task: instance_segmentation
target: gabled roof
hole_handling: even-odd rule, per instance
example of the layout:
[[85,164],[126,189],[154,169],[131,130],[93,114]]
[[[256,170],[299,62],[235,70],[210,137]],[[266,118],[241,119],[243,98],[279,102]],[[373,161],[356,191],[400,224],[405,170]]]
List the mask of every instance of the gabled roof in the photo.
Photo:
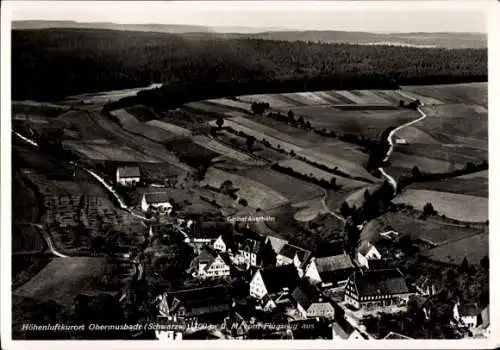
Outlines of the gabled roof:
[[478,304],[474,303],[468,303],[466,304],[460,304],[458,305],[458,309],[460,316],[476,316],[480,315],[481,311],[481,310]]
[[276,254],[281,250],[284,245],[288,243],[289,242],[285,240],[277,237],[271,236],[267,236],[267,240],[270,242],[272,247]]
[[321,294],[318,288],[305,280],[302,280],[296,288],[292,291],[291,298],[298,304],[299,304],[306,310],[314,303],[317,301]]
[[409,293],[410,292],[403,275],[398,269],[388,269],[384,270],[370,270],[366,272],[356,272],[350,277],[356,285],[359,295],[362,296],[388,295]]
[[219,253],[209,246],[205,245],[202,249],[198,258],[199,263],[204,263],[206,264],[205,269],[206,271],[214,261],[219,257],[223,260],[225,264],[229,265],[231,264],[229,256],[227,253]]
[[300,279],[296,267],[292,264],[287,265],[261,269],[260,272],[268,293],[271,294],[281,291],[282,289],[286,287],[290,289],[295,287],[298,283]]
[[261,246],[261,242],[262,241],[253,239],[247,238],[242,242],[241,247],[241,249],[247,251],[248,251],[251,253],[257,254],[260,250]]
[[144,193],[145,198],[147,203],[154,203],[152,204],[169,202],[171,200],[170,199],[167,192],[166,191],[163,191],[159,192],[150,192]]
[[355,268],[355,267],[349,255],[345,254],[340,254],[342,255],[331,256],[319,258],[314,259],[319,273],[341,270],[346,269],[351,269]]
[[209,313],[224,311],[229,308],[231,299],[227,292],[226,288],[221,285],[217,286],[198,288],[167,293],[170,307],[173,313],[177,307],[184,305],[186,312],[190,315],[199,315]]
[[139,167],[134,167],[136,166],[131,167],[125,166],[127,167],[118,167],[117,170],[119,173],[120,178],[125,178],[140,177],[140,172]]
[[335,240],[337,241],[332,241],[327,243],[323,243],[319,245],[318,246],[314,255],[315,255],[316,258],[320,258],[338,255],[341,255],[345,253],[345,246],[343,241],[341,240]]
[[294,259],[295,255],[297,255],[297,256],[301,262],[305,262],[309,257],[311,254],[311,252],[307,250],[301,248],[287,243],[283,246],[279,252],[279,256],[280,255],[284,256],[290,259]]

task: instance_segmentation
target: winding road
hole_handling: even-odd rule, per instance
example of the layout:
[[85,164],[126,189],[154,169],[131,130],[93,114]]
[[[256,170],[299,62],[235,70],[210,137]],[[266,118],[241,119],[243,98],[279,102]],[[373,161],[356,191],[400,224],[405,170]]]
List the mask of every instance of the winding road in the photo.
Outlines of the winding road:
[[[420,113],[421,117],[397,127],[390,132],[387,138],[387,141],[389,145],[389,148],[383,161],[383,162],[387,162],[389,159],[391,154],[393,153],[394,147],[393,137],[395,133],[403,129],[404,128],[414,124],[421,121],[427,117],[420,107],[417,107],[417,111]],[[382,176],[386,178],[390,185],[394,188],[394,192],[398,191],[397,190],[397,183],[394,178],[387,173],[383,168],[384,167],[379,167],[378,170],[382,175]],[[396,90],[396,93],[408,99],[414,99],[400,90]],[[423,106],[423,103],[420,104]]]

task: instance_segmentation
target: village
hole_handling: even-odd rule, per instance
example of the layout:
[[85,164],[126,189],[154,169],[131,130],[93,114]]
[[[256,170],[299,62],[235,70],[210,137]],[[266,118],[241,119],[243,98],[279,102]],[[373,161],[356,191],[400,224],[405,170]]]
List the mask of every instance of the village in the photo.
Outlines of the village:
[[[263,235],[254,230],[253,222],[273,220],[256,213],[240,217],[236,215],[217,221],[207,222],[174,210],[170,199],[168,187],[155,186],[154,191],[143,193],[139,207],[146,217],[147,237],[145,246],[152,247],[154,240],[165,234],[179,236],[179,244],[191,247],[195,255],[186,272],[194,282],[194,287],[165,290],[157,295],[155,300],[156,322],[151,326],[158,340],[203,339],[330,339],[334,340],[413,339],[407,335],[392,330],[380,338],[370,332],[364,321],[392,315],[407,315],[410,309],[425,321],[433,318],[432,297],[440,292],[430,278],[420,278],[410,281],[390,260],[391,243],[399,238],[400,233],[393,231],[380,232],[374,243],[364,240],[357,241],[354,249],[348,249],[345,240],[333,241],[315,253],[295,245],[276,235]],[[453,316],[447,321],[458,337],[486,337],[489,333],[489,307],[481,308],[476,304],[462,304],[458,302],[453,306]],[[132,189],[142,181],[140,167],[129,166],[116,168],[116,187]],[[393,247],[397,258],[404,254]]]

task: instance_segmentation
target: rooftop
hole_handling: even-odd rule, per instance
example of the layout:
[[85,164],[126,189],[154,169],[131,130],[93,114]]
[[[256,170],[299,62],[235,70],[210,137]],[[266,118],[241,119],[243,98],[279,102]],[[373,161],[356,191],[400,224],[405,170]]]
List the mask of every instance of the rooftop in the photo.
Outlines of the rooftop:
[[468,303],[466,304],[459,304],[458,307],[459,314],[462,316],[476,316],[480,315],[482,310],[480,308],[478,304],[474,303]]
[[118,172],[120,177],[123,178],[140,177],[140,172],[139,167],[131,166],[132,167],[125,166],[127,167],[119,167],[117,168],[117,172]]
[[291,295],[291,298],[298,304],[299,304],[306,310],[314,303],[319,300],[321,295],[319,289],[313,285],[304,280],[299,283],[299,284],[294,290]]
[[365,272],[355,272],[351,277],[356,285],[358,292],[360,296],[387,295],[409,293],[409,290],[403,275],[398,269],[386,269],[384,270],[372,270]]
[[366,255],[373,246],[369,241],[364,240],[363,239],[358,247],[358,252],[364,256]]
[[147,203],[155,203],[153,204],[160,203],[165,203],[170,201],[170,199],[167,192],[166,191],[163,191],[159,192],[150,192],[144,193],[144,197],[145,197]]
[[297,256],[301,262],[305,262],[308,259],[311,254],[311,252],[307,250],[301,248],[287,243],[280,249],[279,254],[280,255],[284,256],[290,259],[294,259],[295,255],[297,255]]
[[292,264],[288,265],[266,268],[259,271],[265,284],[269,295],[280,291],[286,287],[290,288],[294,288],[298,283],[300,279],[296,267]]

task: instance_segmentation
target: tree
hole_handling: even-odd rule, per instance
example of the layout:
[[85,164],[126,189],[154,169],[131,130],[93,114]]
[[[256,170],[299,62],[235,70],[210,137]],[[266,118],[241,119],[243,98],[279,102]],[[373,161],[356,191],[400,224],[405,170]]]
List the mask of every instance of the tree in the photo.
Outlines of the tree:
[[417,167],[419,166],[414,166],[412,169],[412,176],[414,180],[415,178],[415,180],[420,178],[421,176],[421,172],[419,168]]
[[334,177],[332,177],[330,181],[330,186],[331,188],[335,188],[337,187],[336,182],[336,178]]
[[430,203],[428,203],[424,205],[423,210],[424,214],[430,216],[435,215],[437,213],[435,209],[434,209],[432,204]]
[[289,110],[287,114],[289,122],[291,123],[295,123],[294,114],[292,110]]
[[253,150],[253,146],[256,140],[254,136],[249,136],[246,138],[246,142],[247,148],[251,153]]
[[489,271],[489,258],[488,256],[484,256],[480,261],[480,264],[483,269],[487,271],[488,269]]
[[243,198],[242,197],[239,201],[239,205],[240,204],[244,206],[247,206],[248,204],[247,200]]
[[351,209],[348,204],[348,203],[344,201],[341,205],[340,210],[341,215],[344,217],[350,216],[349,215],[351,211]]
[[293,149],[290,151],[290,156],[295,157],[296,154]]
[[223,194],[229,194],[232,192],[233,188],[233,184],[231,180],[226,180],[220,185],[220,189]]
[[404,100],[400,100],[399,102],[399,106],[401,107],[405,107],[405,103]]
[[305,121],[303,117],[304,116],[299,116],[298,120],[297,121],[298,124],[303,127],[305,126]]
[[371,198],[371,195],[369,191],[368,190],[367,188],[364,193],[364,200],[367,201]]
[[220,118],[217,118],[216,123],[218,125],[219,129],[221,129],[224,123],[224,119],[222,117],[218,117]]

